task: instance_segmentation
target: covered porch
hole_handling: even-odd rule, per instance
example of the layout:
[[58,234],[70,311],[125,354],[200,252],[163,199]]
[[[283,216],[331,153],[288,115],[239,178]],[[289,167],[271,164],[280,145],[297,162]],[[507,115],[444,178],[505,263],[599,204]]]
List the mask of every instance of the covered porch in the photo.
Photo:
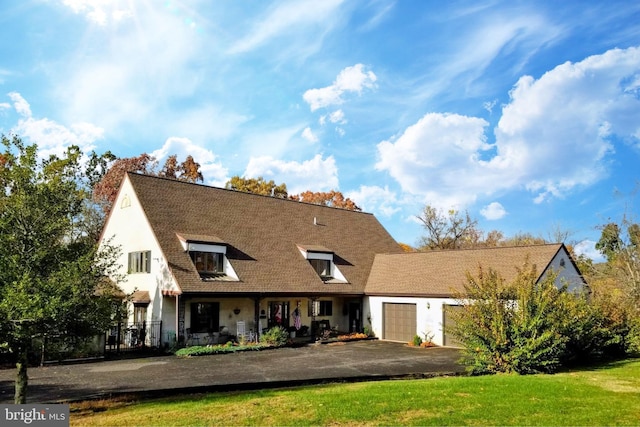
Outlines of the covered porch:
[[282,327],[290,333],[293,339],[314,341],[328,330],[339,331],[345,333],[362,331],[367,320],[363,313],[363,297],[359,295],[333,296],[293,295],[251,295],[182,294],[171,296],[166,296],[163,305],[163,317],[167,342],[173,339],[184,345],[206,345],[223,344],[229,341],[258,341],[261,334],[274,327]]

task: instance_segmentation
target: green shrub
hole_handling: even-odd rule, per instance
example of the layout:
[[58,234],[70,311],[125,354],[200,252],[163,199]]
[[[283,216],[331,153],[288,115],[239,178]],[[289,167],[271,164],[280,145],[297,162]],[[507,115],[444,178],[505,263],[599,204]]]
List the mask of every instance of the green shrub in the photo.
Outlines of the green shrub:
[[181,357],[186,357],[219,354],[232,353],[244,351],[259,351],[272,346],[262,344],[242,345],[234,345],[230,342],[219,345],[197,346],[192,346],[179,349],[175,352],[175,355]]
[[561,328],[564,310],[563,302],[560,296],[565,290],[559,290],[554,286],[555,276],[549,273],[541,282],[536,283],[538,276],[536,269],[527,262],[523,268],[519,270],[515,280],[508,285],[494,269],[484,270],[480,268],[477,278],[468,274],[464,297],[460,296],[464,309],[452,314],[457,325],[450,331],[459,338],[465,346],[465,360],[471,373],[478,374],[504,372],[516,372],[524,374],[543,372],[555,372],[561,365],[561,359],[564,353],[567,339],[561,332]]
[[[629,329],[625,313],[611,310],[613,306],[604,303],[600,300],[595,300],[584,295],[576,295],[566,294],[565,299],[565,305],[567,312],[563,332],[567,339],[567,348],[564,355],[564,365],[571,365],[589,363],[595,360],[616,358],[626,355],[626,338]],[[618,317],[621,313],[623,317]]]
[[465,360],[472,374],[504,372],[515,372],[523,374],[556,372],[560,367],[624,356],[634,349],[640,349],[640,322],[634,323],[628,312],[605,297],[593,298],[586,295],[570,293],[564,287],[559,289],[555,286],[556,276],[552,271],[537,283],[538,274],[535,268],[527,262],[512,283],[506,283],[495,270],[490,269],[486,271],[480,268],[477,277],[468,275],[464,296],[459,296],[464,309],[452,314],[457,325],[450,330],[465,346]]
[[289,333],[283,328],[278,326],[270,329],[266,332],[261,335],[260,339],[260,343],[269,345],[274,346],[282,346],[288,343],[289,337]]
[[418,335],[416,334],[413,338],[412,342],[413,346],[419,347],[422,343],[423,342],[422,338]]
[[627,352],[635,356],[640,355],[640,317],[635,317],[629,320],[629,329],[627,337],[627,347],[626,345]]

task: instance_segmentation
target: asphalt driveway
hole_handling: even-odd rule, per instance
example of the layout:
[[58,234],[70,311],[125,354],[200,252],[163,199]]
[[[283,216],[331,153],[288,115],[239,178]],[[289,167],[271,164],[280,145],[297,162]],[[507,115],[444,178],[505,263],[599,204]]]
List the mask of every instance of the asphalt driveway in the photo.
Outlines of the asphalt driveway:
[[[409,377],[414,378],[461,374],[465,369],[457,362],[460,356],[459,350],[452,348],[413,348],[400,343],[374,340],[344,343],[310,345],[302,347],[185,358],[167,356],[67,365],[56,365],[29,369],[28,403],[47,403],[130,394],[135,394],[141,397],[153,397],[187,393],[270,388],[343,381],[359,381]],[[15,370],[0,370],[0,403],[13,403]]]

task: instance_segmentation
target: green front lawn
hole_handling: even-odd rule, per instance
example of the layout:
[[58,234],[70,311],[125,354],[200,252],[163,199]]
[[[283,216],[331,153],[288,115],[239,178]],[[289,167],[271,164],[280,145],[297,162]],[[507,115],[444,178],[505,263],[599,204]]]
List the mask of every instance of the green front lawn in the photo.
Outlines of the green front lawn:
[[194,426],[217,425],[485,425],[597,425],[640,425],[640,359],[610,364],[600,368],[579,370],[553,375],[501,375],[477,377],[447,377],[419,380],[403,380],[317,386],[288,389],[188,396],[135,403],[117,402],[97,402],[72,406],[71,426]]

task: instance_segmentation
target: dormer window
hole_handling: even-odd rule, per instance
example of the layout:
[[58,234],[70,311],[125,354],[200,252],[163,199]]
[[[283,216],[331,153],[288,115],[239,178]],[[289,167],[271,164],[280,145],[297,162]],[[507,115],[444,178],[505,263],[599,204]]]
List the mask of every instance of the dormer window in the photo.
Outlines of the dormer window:
[[199,274],[207,274],[224,273],[224,262],[223,253],[217,252],[193,251],[188,252]]
[[313,266],[319,276],[324,280],[328,280],[332,278],[331,269],[331,261],[323,259],[309,259],[310,264]]
[[328,283],[347,283],[347,281],[334,262],[334,252],[322,246],[314,245],[297,245],[301,253],[308,261],[323,282]]
[[187,234],[177,234],[178,237],[184,249],[188,253],[195,268],[203,281],[239,281],[238,277],[226,256],[227,250],[227,244],[220,239],[214,236],[195,235]]

